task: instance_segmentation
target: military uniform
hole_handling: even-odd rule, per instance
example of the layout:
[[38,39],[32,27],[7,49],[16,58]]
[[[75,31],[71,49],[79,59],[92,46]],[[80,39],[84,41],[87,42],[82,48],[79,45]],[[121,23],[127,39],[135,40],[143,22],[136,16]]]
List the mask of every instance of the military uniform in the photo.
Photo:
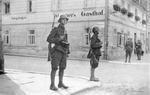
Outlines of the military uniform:
[[65,34],[65,29],[64,25],[60,24],[59,25],[57,29],[53,34],[52,32],[51,41],[52,45],[54,42],[55,46],[53,48],[51,47],[52,48],[51,53],[52,63],[51,61],[52,67],[52,69],[58,69],[58,65],[60,69],[65,69],[66,67],[66,60],[68,52],[68,47],[69,49],[68,44],[69,46],[67,38],[67,34]]
[[95,73],[94,75],[95,71],[96,67],[97,68],[99,63],[99,59],[101,55],[101,50],[100,50],[102,47],[102,43],[98,37],[99,32],[99,28],[97,27],[93,27],[92,32],[95,34],[91,37],[90,41],[91,40],[90,48],[92,52],[91,54],[92,54],[91,58],[90,58],[91,72],[90,81],[99,81],[99,79],[95,77]]
[[142,50],[142,44],[139,40],[136,44],[136,48],[137,58],[139,60],[141,60]]
[[125,47],[126,57],[125,62],[127,62],[127,58],[129,57],[129,61],[130,63],[131,56],[133,49],[133,42],[131,41],[127,41],[125,45]]
[[93,61],[94,57],[97,59],[98,62],[101,55],[101,50],[100,50],[102,46],[102,42],[100,41],[96,35],[93,35],[91,38],[91,45],[90,46],[94,55],[94,56],[91,57],[90,63],[92,68],[94,68],[98,67],[98,63]]
[[50,89],[56,91],[58,90],[56,86],[55,85],[55,77],[57,69],[59,68],[59,82],[58,86],[59,88],[63,88],[67,89],[68,87],[63,84],[63,80],[64,70],[66,68],[67,56],[69,53],[69,45],[66,31],[64,26],[66,23],[66,19],[68,22],[68,18],[66,16],[62,15],[61,15],[58,21],[60,23],[58,27],[53,29],[48,37],[47,41],[49,42],[51,46],[50,46],[49,50],[50,48],[51,62],[51,69],[52,67],[51,74],[51,82]]

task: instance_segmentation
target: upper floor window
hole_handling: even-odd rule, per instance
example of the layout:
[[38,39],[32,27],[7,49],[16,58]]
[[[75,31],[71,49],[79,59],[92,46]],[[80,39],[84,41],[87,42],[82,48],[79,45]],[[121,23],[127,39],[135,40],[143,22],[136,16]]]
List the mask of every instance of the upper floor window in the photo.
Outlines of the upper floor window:
[[60,10],[61,8],[62,0],[52,0],[51,6],[52,10],[51,8],[52,11],[56,10]]
[[27,11],[32,12],[32,0],[30,0],[28,1],[29,7],[28,5],[29,10]]
[[96,0],[85,0],[85,8],[96,7]]
[[10,12],[10,2],[6,2],[2,3],[4,4],[4,14],[9,14]]
[[27,10],[30,14],[30,12],[35,12],[36,4],[35,0],[27,0]]

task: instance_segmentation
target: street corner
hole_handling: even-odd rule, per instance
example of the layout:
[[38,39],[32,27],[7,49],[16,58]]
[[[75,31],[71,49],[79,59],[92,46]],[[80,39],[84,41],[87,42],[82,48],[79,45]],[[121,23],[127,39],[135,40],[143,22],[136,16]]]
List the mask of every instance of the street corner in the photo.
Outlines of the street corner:
[[89,89],[93,89],[92,88],[101,86],[101,82],[94,82],[90,81],[85,77],[81,77],[69,76],[65,76],[64,79],[64,83],[68,86],[70,87],[66,90],[67,89],[59,89],[58,92],[55,92],[60,94],[58,95],[60,95],[61,92],[61,95],[73,95],[77,93],[79,93],[83,91],[85,91]]
[[[64,84],[68,86],[69,87],[68,89],[58,88],[58,91],[55,91],[49,90],[49,84],[47,88],[46,87],[47,91],[46,94],[37,94],[40,95],[73,95],[81,92],[92,88],[101,86],[101,82],[93,82],[89,81],[86,77],[84,77],[76,76],[78,77],[74,76],[67,76],[67,74],[64,78]],[[56,87],[57,85],[59,80],[57,79],[59,79],[57,75],[56,77],[56,81],[55,79]]]
[[[77,76],[65,76],[64,79],[64,84],[70,87],[67,89],[61,89],[59,87],[58,91],[53,91],[49,89],[50,85],[50,76],[45,74],[30,73],[26,72],[20,71],[7,70],[7,74],[5,74],[5,77],[0,77],[0,79],[2,78],[3,80],[1,88],[0,95],[3,91],[4,95],[12,95],[12,93],[14,93],[13,95],[74,95],[72,94],[87,90],[88,89],[96,87],[101,86],[101,82],[92,82],[87,79],[88,78]],[[59,78],[56,76],[55,82],[57,87]]]

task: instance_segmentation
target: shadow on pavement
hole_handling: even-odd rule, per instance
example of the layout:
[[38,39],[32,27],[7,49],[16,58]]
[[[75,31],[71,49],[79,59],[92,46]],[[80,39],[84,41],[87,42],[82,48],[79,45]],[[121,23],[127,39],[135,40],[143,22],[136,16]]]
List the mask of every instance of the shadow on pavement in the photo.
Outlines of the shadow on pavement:
[[26,93],[24,92],[20,89],[19,85],[12,81],[8,76],[3,74],[4,75],[0,75],[0,95],[26,95],[28,94],[24,94]]

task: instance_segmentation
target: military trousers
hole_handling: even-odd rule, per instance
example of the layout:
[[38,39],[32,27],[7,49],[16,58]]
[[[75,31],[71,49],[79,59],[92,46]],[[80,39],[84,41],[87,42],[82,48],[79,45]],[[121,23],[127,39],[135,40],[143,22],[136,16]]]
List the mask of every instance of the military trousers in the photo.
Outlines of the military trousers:
[[61,52],[57,50],[55,50],[51,55],[51,59],[52,57],[51,61],[51,65],[52,69],[56,69],[57,71],[58,67],[60,69],[65,69],[66,68],[67,58],[67,54]]

